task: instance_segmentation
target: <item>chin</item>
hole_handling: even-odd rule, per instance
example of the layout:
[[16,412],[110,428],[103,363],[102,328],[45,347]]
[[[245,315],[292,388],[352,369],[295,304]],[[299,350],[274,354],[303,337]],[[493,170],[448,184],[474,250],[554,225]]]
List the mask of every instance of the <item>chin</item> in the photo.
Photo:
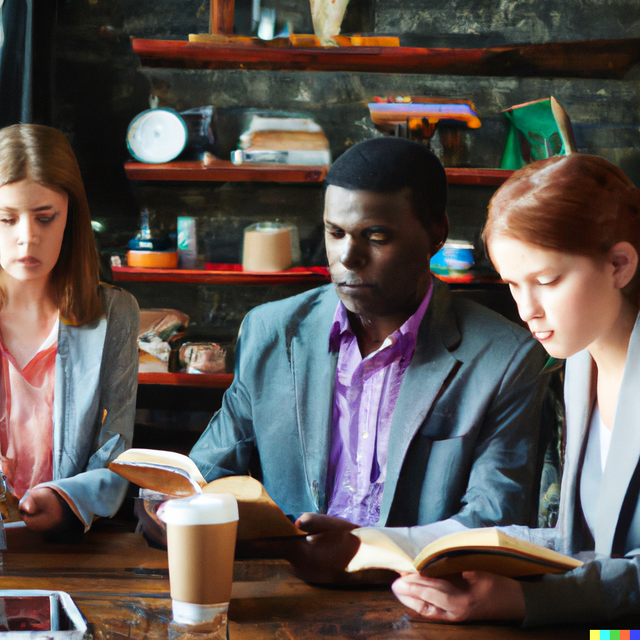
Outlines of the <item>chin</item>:
[[570,349],[559,345],[546,345],[542,345],[550,356],[554,358],[561,359],[566,359],[571,356],[575,354],[578,350],[574,349]]

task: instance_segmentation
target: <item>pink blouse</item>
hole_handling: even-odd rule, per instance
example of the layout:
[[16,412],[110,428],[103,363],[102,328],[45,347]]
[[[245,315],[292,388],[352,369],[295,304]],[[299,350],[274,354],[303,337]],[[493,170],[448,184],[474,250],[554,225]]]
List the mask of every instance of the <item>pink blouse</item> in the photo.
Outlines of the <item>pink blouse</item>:
[[6,348],[0,335],[1,366],[0,371],[0,465],[9,487],[19,499],[31,488],[39,484],[53,479],[53,404],[58,327],[57,320],[52,332],[28,364],[21,370],[13,357]]

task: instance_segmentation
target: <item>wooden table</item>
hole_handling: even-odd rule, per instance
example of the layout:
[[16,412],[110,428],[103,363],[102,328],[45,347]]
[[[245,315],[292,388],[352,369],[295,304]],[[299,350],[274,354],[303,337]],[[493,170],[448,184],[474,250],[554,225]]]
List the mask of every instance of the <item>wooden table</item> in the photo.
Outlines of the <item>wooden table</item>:
[[[186,629],[172,623],[166,552],[150,549],[142,537],[132,533],[101,531],[90,531],[81,545],[44,544],[40,536],[27,530],[9,531],[8,551],[2,552],[1,589],[30,588],[68,591],[89,623],[89,628],[96,640],[143,639],[191,640],[196,637],[204,639],[207,635],[186,633]],[[313,640],[322,638],[357,640],[522,640],[526,639],[569,640],[588,638],[588,627],[552,628],[524,631],[507,626],[431,624],[417,620],[393,596],[388,589],[330,589],[309,586],[294,577],[288,563],[276,560],[245,560],[236,562],[232,597],[229,613],[229,640]]]

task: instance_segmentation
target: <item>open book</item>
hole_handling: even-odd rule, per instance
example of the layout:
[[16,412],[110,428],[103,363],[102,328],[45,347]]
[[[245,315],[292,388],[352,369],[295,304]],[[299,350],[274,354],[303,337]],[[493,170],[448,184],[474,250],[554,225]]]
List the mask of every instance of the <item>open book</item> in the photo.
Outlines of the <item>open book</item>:
[[297,528],[272,499],[259,481],[249,476],[230,476],[207,483],[195,464],[188,456],[170,451],[143,449],[129,449],[116,458],[109,466],[112,471],[143,488],[177,498],[189,496],[198,493],[231,493],[237,498],[239,511],[238,540],[251,540],[290,536],[307,535]]
[[347,571],[354,572],[363,569],[389,569],[400,572],[419,572],[432,578],[471,570],[491,572],[508,577],[520,577],[550,573],[562,573],[581,566],[582,562],[533,543],[510,536],[494,528],[473,529],[444,536],[429,544],[413,559],[401,546],[401,538],[395,540],[382,529],[366,527],[351,532],[362,540],[359,549],[347,567]]

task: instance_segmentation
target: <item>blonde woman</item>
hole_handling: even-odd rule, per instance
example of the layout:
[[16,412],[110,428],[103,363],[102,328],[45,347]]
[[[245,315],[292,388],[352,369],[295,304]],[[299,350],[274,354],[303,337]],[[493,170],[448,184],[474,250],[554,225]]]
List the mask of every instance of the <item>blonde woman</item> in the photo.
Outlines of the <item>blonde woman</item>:
[[121,504],[127,483],[107,469],[108,463],[131,444],[137,383],[137,340],[139,313],[134,297],[116,288],[99,284],[97,258],[86,196],[77,161],[65,136],[59,130],[39,125],[14,125],[0,130],[0,463],[7,490],[20,501],[20,515],[28,527],[37,530],[88,529],[96,516],[112,516]]

